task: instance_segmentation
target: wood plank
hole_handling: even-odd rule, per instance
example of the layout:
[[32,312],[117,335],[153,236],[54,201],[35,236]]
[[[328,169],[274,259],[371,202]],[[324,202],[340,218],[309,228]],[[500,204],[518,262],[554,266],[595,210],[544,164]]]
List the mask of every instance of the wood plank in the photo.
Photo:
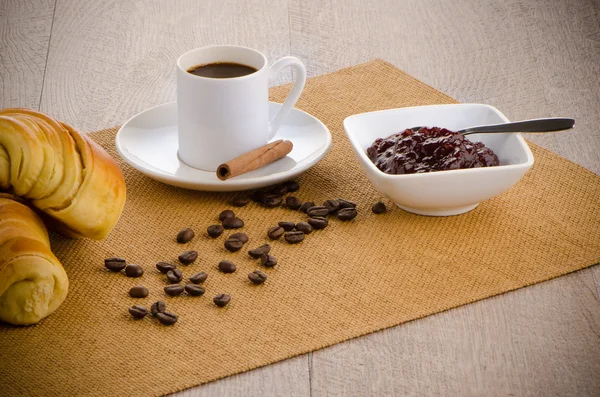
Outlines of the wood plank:
[[[190,0],[173,2],[155,1],[138,1],[58,0],[52,39],[50,46],[41,110],[73,125],[84,132],[121,124],[137,113],[150,107],[176,100],[175,63],[178,57],[189,49],[212,44],[236,44],[252,47],[262,51],[272,61],[289,54],[289,36],[287,5],[278,1],[251,0],[242,2],[231,0],[194,1]],[[274,84],[290,81],[291,72],[286,71],[275,79]]]
[[600,392],[600,313],[590,269],[586,270],[500,296],[492,298],[344,343],[312,354],[312,396],[400,395],[405,396],[576,396],[599,396]]
[[32,1],[28,0],[3,0],[0,4],[0,71],[0,108],[15,107],[39,108],[47,54],[55,5],[55,0]]
[[174,397],[207,397],[211,396],[226,397],[234,397],[245,396],[249,397],[276,396],[296,397],[306,396],[310,394],[308,363],[308,355],[305,354],[285,361],[213,382],[178,393],[170,395]]

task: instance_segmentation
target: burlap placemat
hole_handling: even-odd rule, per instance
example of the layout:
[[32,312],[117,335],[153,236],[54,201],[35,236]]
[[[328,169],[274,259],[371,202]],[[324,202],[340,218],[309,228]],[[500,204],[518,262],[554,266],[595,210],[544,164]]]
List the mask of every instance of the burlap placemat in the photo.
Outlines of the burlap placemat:
[[[243,251],[231,255],[222,247],[226,233],[214,242],[204,232],[234,195],[187,191],[158,183],[122,164],[128,187],[128,201],[118,226],[105,241],[71,240],[53,236],[53,249],[66,268],[71,284],[69,296],[59,311],[34,327],[0,327],[0,395],[158,395],[179,390],[264,365],[428,315],[575,271],[600,262],[600,178],[587,170],[532,144],[536,165],[512,190],[466,214],[444,218],[421,217],[395,208],[387,214],[373,215],[369,206],[381,198],[363,174],[343,131],[342,122],[347,115],[379,109],[452,102],[456,101],[379,60],[311,79],[297,106],[321,119],[332,130],[333,147],[324,160],[300,178],[299,198],[318,202],[339,196],[357,202],[361,213],[353,222],[331,221],[328,229],[312,233],[302,244],[291,246],[279,241],[271,243],[280,265],[266,271],[270,279],[262,286],[249,285],[247,274],[260,266]],[[206,296],[164,298],[164,278],[153,266],[159,260],[173,261],[183,249],[198,249],[201,255],[197,263],[183,268],[186,276],[201,270],[209,273]],[[235,211],[247,222],[244,230],[251,238],[246,247],[255,247],[266,241],[265,231],[279,220],[299,221],[304,217],[287,209],[264,209],[253,203]],[[165,299],[170,309],[181,316],[175,327],[162,326],[150,318],[135,322],[126,311],[133,304],[149,305],[159,299]],[[146,268],[141,280],[104,272],[103,258],[119,255]],[[114,128],[91,135],[115,157]],[[199,236],[183,247],[173,240],[178,230],[186,226],[194,228]],[[127,296],[129,287],[142,284],[150,288],[149,298],[135,300]],[[235,274],[219,274],[215,264],[226,257],[239,265]],[[229,307],[220,310],[212,304],[212,296],[224,292],[234,296]],[[271,89],[272,100],[283,101],[289,86]]]

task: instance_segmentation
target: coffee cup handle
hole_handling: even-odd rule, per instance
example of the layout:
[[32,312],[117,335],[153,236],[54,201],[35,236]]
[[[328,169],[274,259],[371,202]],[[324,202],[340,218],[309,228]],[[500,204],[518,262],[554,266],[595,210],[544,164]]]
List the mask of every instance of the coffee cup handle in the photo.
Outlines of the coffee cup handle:
[[283,121],[288,115],[298,100],[305,85],[306,79],[306,70],[304,65],[297,57],[288,56],[280,59],[273,64],[270,68],[270,77],[274,77],[276,75],[284,68],[290,65],[296,73],[296,79],[293,88],[283,104],[275,116],[269,124],[269,139],[272,139],[281,125]]

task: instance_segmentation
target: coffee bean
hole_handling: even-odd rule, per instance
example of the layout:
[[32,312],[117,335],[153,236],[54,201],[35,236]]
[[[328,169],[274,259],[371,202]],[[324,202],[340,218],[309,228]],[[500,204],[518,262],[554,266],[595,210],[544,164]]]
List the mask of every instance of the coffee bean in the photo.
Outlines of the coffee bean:
[[183,274],[181,270],[179,269],[174,269],[167,272],[167,278],[168,282],[175,284],[180,282],[182,280]]
[[285,232],[285,231],[282,227],[278,226],[274,226],[269,229],[267,235],[271,240],[276,240],[280,238]]
[[261,257],[261,256],[270,252],[271,248],[270,244],[265,244],[261,246],[252,250],[248,251],[248,254],[253,258],[257,259]]
[[156,267],[161,273],[166,274],[168,271],[173,270],[177,268],[177,266],[178,265],[165,262],[158,262],[156,265]]
[[286,202],[286,206],[291,209],[293,210],[297,210],[301,207],[302,203],[302,202],[298,197],[292,196],[287,196],[285,200]]
[[160,312],[156,316],[160,323],[164,325],[172,325],[176,323],[178,319],[178,316],[172,313],[168,312]]
[[194,284],[200,284],[207,280],[208,274],[204,272],[200,272],[195,274],[190,277],[190,281]]
[[176,239],[179,244],[187,243],[193,239],[195,235],[194,231],[190,228],[185,228],[178,232]]
[[226,273],[232,273],[236,271],[236,265],[232,262],[227,260],[223,260],[219,262],[218,267],[221,272]]
[[279,185],[275,185],[269,188],[269,193],[274,194],[272,195],[277,195],[281,196],[287,194],[288,192],[288,187],[284,184],[277,184]]
[[180,254],[178,258],[181,263],[185,265],[188,265],[192,263],[196,260],[198,256],[198,252],[194,250],[190,250],[184,252]]
[[283,197],[279,195],[271,195],[264,198],[263,204],[268,208],[274,208],[280,206],[283,201]]
[[287,242],[291,244],[295,244],[299,243],[303,241],[305,237],[304,233],[300,231],[291,231],[285,233],[285,237],[284,237]]
[[225,229],[236,229],[241,228],[244,226],[244,222],[239,218],[235,217],[231,218],[227,218],[223,220],[222,224]]
[[238,207],[243,207],[247,205],[250,201],[250,198],[246,197],[238,197],[234,199],[233,199],[231,203],[235,206]]
[[327,207],[323,206],[314,206],[310,208],[306,212],[309,217],[324,217],[328,215],[329,214],[329,210]]
[[154,303],[153,303],[151,307],[151,312],[154,317],[156,317],[158,313],[161,313],[165,311],[166,309],[166,303],[163,301],[158,301]]
[[108,258],[104,260],[104,264],[107,269],[112,272],[119,272],[123,270],[126,266],[126,260],[122,258],[118,258],[114,257],[112,258]]
[[256,270],[248,275],[249,280],[254,284],[258,285],[263,283],[267,280],[267,275],[263,272],[259,270]]
[[229,238],[224,242],[224,246],[227,250],[231,252],[235,252],[239,250],[243,247],[244,243],[241,240]]
[[284,184],[287,188],[287,191],[290,192],[294,192],[298,191],[300,187],[298,183],[292,180],[284,182]]
[[226,294],[218,294],[213,298],[213,302],[219,307],[223,307],[227,305],[230,301],[231,300],[231,296]]
[[252,200],[258,203],[262,203],[263,202],[265,197],[270,194],[266,190],[262,189],[263,190],[257,190],[252,193],[250,197],[251,199]]
[[310,234],[313,230],[313,228],[309,223],[305,222],[300,222],[295,225],[295,229],[304,233],[305,234]]
[[219,221],[223,222],[225,219],[230,218],[234,218],[235,216],[234,212],[231,210],[223,210],[219,215]]
[[142,276],[144,272],[141,266],[136,264],[130,264],[126,266],[125,270],[125,274],[129,277],[135,278],[140,277]]
[[179,284],[172,284],[164,287],[164,291],[167,295],[172,296],[178,296],[182,294],[184,290],[184,286]]
[[278,225],[284,229],[286,231],[290,231],[294,229],[295,225],[295,223],[293,222],[281,221],[283,222],[278,222]]
[[372,212],[376,214],[381,214],[386,212],[387,210],[386,205],[382,202],[376,202],[372,207]]
[[319,230],[323,229],[328,226],[328,222],[326,218],[322,217],[310,217],[307,222],[315,229]]
[[223,233],[224,229],[225,228],[221,225],[212,225],[207,228],[207,232],[210,237],[214,238],[218,237]]
[[149,292],[148,288],[147,288],[143,286],[134,286],[136,287],[132,287],[129,291],[129,295],[134,298],[144,298],[148,296]]
[[343,221],[348,221],[354,219],[357,215],[357,210],[354,208],[345,208],[340,210],[337,214],[338,219],[339,219]]
[[315,206],[315,203],[313,202],[304,202],[299,208],[299,210],[305,213],[307,213],[308,209]]
[[264,254],[261,258],[261,265],[267,267],[274,267],[277,263],[277,259],[273,256],[269,254]]
[[235,233],[228,237],[228,239],[237,239],[241,241],[244,245],[247,241],[248,243],[248,237],[245,233],[239,232],[237,233]]
[[189,295],[194,296],[200,296],[204,294],[205,292],[205,288],[201,286],[192,284],[189,284],[185,286],[185,290]]
[[328,200],[323,203],[323,206],[327,208],[330,214],[335,214],[340,208],[340,204],[338,200],[333,200],[335,199],[331,200]]
[[129,308],[129,312],[133,318],[137,319],[141,319],[145,317],[148,313],[148,311],[145,307],[138,305],[136,305]]
[[338,198],[337,200],[340,205],[340,209],[345,208],[356,208],[356,203],[346,200]]

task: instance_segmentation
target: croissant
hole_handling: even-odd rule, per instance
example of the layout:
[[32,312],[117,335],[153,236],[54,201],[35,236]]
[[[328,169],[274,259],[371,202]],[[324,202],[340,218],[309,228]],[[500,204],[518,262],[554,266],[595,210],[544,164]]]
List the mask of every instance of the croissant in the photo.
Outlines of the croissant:
[[0,191],[9,191],[18,196],[28,199],[31,204],[47,215],[53,228],[63,234],[74,237],[87,237],[95,239],[103,239],[112,229],[119,219],[125,202],[126,194],[124,178],[118,165],[105,151],[92,141],[69,126],[41,113],[25,109],[0,109]]
[[68,280],[65,271],[57,258],[51,253],[47,230],[42,221],[30,208],[12,199],[0,196],[0,320],[17,325],[27,325],[36,323],[56,310],[64,300],[68,291]]

